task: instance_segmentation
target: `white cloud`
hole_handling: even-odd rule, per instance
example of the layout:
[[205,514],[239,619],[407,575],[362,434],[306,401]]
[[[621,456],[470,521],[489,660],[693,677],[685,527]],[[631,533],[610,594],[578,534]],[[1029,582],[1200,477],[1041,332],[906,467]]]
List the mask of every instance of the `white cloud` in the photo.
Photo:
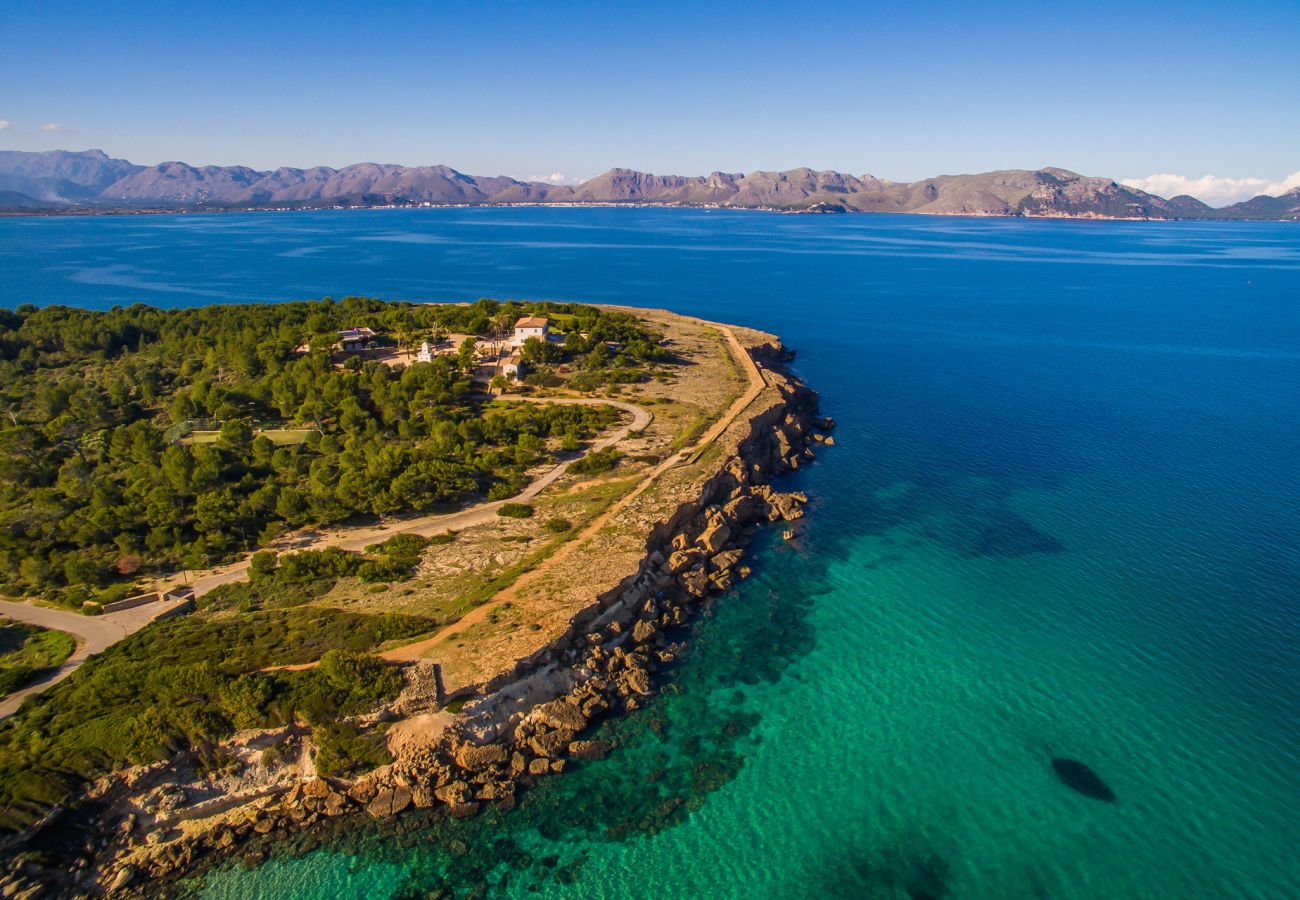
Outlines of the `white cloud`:
[[55,122],[51,122],[40,125],[41,131],[50,132],[54,132],[58,133],[67,132],[71,130],[63,124]]
[[1124,179],[1122,184],[1167,198],[1183,194],[1190,195],[1212,206],[1224,206],[1260,195],[1276,196],[1300,186],[1300,170],[1279,181],[1271,181],[1258,177],[1233,178],[1208,175],[1197,178],[1168,173]]
[[10,128],[12,123],[8,120],[0,119],[0,130],[4,130]]
[[562,185],[574,185],[579,184],[587,179],[567,176],[563,173],[556,172],[549,175],[535,175],[529,176],[528,181],[541,182],[549,184]]

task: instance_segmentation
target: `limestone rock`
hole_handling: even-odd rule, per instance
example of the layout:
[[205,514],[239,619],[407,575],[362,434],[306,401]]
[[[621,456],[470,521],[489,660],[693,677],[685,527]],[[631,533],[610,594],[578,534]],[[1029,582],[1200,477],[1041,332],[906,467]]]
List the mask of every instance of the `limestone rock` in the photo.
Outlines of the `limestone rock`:
[[730,526],[723,522],[710,526],[700,535],[699,544],[706,553],[711,556],[724,549],[732,533]]
[[644,695],[652,693],[653,689],[649,674],[644,670],[635,668],[628,671],[625,676],[623,682],[631,692]]
[[569,756],[575,759],[588,760],[596,760],[603,759],[611,749],[611,745],[605,740],[592,740],[590,741],[575,741],[570,743],[568,747]]
[[[367,804],[375,797],[377,790],[373,782],[369,780],[359,780],[350,787],[347,793],[350,798],[356,802],[362,804]],[[290,801],[286,798],[286,804]]]
[[305,798],[320,799],[326,798],[332,793],[332,789],[328,782],[320,778],[314,778],[309,780],[301,785],[301,796]]
[[529,740],[529,746],[538,757],[555,758],[563,754],[573,735],[572,731],[557,731],[534,737]]
[[681,579],[682,585],[688,593],[695,597],[702,597],[707,593],[708,573],[701,567],[682,574]]
[[505,764],[509,757],[509,753],[504,745],[493,743],[477,746],[466,742],[458,748],[455,759],[461,767],[472,771]]
[[395,815],[410,806],[412,799],[411,791],[403,787],[392,787],[381,790],[367,806],[367,813],[376,818],[383,818]]
[[566,729],[579,731],[586,727],[586,719],[580,707],[567,699],[563,698],[540,705],[535,712],[538,719],[550,727],[556,729]]
[[434,793],[437,799],[451,806],[472,801],[474,792],[468,783],[461,781],[453,781],[435,790]]
[[330,793],[325,799],[322,811],[328,816],[335,817],[343,814],[348,811],[348,804],[347,800],[343,795],[335,793]]
[[115,892],[123,889],[130,884],[134,877],[135,873],[133,869],[129,866],[125,866],[120,869],[109,887],[110,892]]
[[735,566],[744,553],[739,549],[733,549],[721,552],[715,555],[710,562],[712,567],[716,570],[728,570]]
[[677,550],[670,555],[667,561],[667,570],[672,574],[679,574],[689,568],[694,564],[696,558],[694,554],[685,550]]

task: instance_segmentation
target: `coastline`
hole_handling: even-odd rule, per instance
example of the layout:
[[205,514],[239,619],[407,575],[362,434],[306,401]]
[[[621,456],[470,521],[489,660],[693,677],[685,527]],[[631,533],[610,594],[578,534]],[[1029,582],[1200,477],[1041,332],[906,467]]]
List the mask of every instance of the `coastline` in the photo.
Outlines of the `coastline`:
[[338,212],[380,210],[414,210],[538,208],[579,209],[686,209],[770,213],[786,215],[899,215],[932,218],[1141,222],[1195,222],[1270,223],[1299,221],[1295,218],[1270,218],[1250,219],[1208,216],[1193,217],[1113,216],[1092,212],[1077,213],[1033,213],[925,212],[913,210],[863,210],[848,208],[784,207],[770,206],[743,206],[708,203],[632,201],[595,201],[558,202],[406,203],[343,205],[329,204],[294,206],[243,206],[116,208],[86,208],[31,210],[0,210],[0,219],[84,217],[119,217],[169,215],[198,215],[252,213]]
[[78,810],[57,811],[45,824],[58,832],[60,816],[90,816],[90,836],[107,840],[58,875],[28,868],[4,888],[55,878],[58,893],[150,894],[236,855],[255,860],[286,836],[333,827],[357,814],[389,819],[409,809],[444,807],[450,816],[473,816],[489,803],[504,811],[539,778],[562,772],[570,762],[602,757],[612,749],[601,742],[581,740],[582,731],[601,717],[635,711],[656,688],[655,672],[686,653],[685,629],[712,594],[728,590],[749,571],[742,563],[744,548],[762,523],[798,519],[805,496],[772,491],[769,480],[812,459],[812,447],[826,436],[815,431],[817,396],[783,367],[786,352],[774,337],[747,332],[743,353],[759,381],[685,458],[669,459],[660,473],[609,511],[634,522],[641,537],[634,553],[610,553],[598,522],[571,545],[570,564],[588,566],[593,553],[609,564],[601,571],[603,590],[569,602],[571,613],[562,632],[499,671],[445,671],[442,664],[410,659],[404,665],[405,688],[398,699],[367,718],[387,723],[394,762],[353,779],[316,778],[304,727],[236,735],[221,750],[250,762],[268,742],[289,739],[300,755],[274,776],[231,783],[228,792],[188,806],[174,783],[171,803],[149,822],[112,812],[130,795],[178,780],[174,761],[107,777],[96,784]]

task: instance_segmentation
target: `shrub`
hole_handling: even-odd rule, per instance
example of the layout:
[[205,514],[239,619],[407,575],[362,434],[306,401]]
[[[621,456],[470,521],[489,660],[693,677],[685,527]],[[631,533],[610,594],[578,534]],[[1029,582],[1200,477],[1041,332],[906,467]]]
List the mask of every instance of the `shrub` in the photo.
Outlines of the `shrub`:
[[314,765],[321,775],[332,777],[358,774],[391,762],[392,758],[387,750],[383,734],[378,732],[366,732],[349,722],[324,723],[314,727],[312,737],[318,747]]
[[527,503],[504,503],[497,511],[498,516],[521,519],[531,517],[534,513],[534,508]]
[[395,695],[400,691],[402,679],[398,671],[393,667],[368,654],[336,649],[327,651],[320,659],[319,670],[335,688],[347,691],[357,696],[379,700]]
[[572,523],[567,519],[559,516],[548,518],[544,524],[545,529],[552,533],[559,534],[569,531],[572,527]]
[[24,686],[36,676],[39,671],[29,666],[18,665],[13,667],[0,669],[0,696],[6,695]]
[[94,600],[102,606],[125,599],[140,593],[133,584],[125,583],[119,583],[107,587],[95,592]]
[[581,459],[575,461],[568,466],[567,471],[572,474],[587,475],[599,474],[613,469],[624,455],[615,448],[609,447],[602,450],[591,452]]

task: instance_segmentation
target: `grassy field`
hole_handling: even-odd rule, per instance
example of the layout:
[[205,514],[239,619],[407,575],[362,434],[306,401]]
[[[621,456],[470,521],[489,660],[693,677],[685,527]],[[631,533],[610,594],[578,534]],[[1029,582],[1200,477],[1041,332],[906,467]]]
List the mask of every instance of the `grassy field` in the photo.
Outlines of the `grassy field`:
[[[268,429],[255,432],[256,435],[265,436],[278,446],[302,444],[314,429],[306,428],[287,428],[285,429]],[[192,431],[178,442],[186,445],[215,443],[220,437],[220,431]]]
[[75,650],[76,643],[74,637],[66,633],[17,622],[5,622],[0,625],[0,695],[6,695],[26,685],[43,673],[62,664]]

